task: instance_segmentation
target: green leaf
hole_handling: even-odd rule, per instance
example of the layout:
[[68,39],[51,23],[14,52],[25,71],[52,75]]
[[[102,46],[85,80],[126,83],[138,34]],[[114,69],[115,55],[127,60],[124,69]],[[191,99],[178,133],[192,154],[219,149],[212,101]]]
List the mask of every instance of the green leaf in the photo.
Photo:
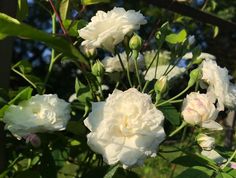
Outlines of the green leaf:
[[116,165],[110,170],[108,172],[104,177],[105,178],[112,178],[115,174],[119,167],[119,164]]
[[69,2],[71,1],[67,0],[63,0],[60,2],[60,6],[59,10],[61,19],[64,20],[67,18],[67,15],[69,7]]
[[165,39],[168,43],[175,44],[184,42],[187,36],[187,34],[186,30],[182,29],[184,30],[182,30],[178,33],[177,34],[173,34],[167,35]]
[[19,21],[23,21],[28,15],[29,13],[28,4],[27,0],[18,0],[17,12],[16,17]]
[[18,93],[14,98],[9,101],[7,105],[3,106],[0,110],[0,118],[3,118],[5,112],[9,107],[12,104],[17,104],[21,101],[26,100],[30,98],[33,90],[31,87],[27,87],[25,88]]
[[83,56],[71,43],[60,37],[56,37],[48,34],[40,30],[34,28],[26,24],[19,22],[18,20],[11,17],[3,13],[0,13],[0,22],[1,26],[0,31],[0,39],[1,37],[10,36],[17,36],[22,38],[31,39],[38,41],[44,42],[48,46],[53,48],[59,52],[61,52],[65,55],[72,58],[84,63],[87,64],[87,62]]
[[102,3],[109,3],[112,1],[110,0],[81,0],[81,3],[84,5],[90,5]]
[[169,104],[164,106],[159,107],[159,108],[163,113],[166,119],[173,125],[179,125],[180,123],[180,114],[175,107]]
[[225,167],[227,168],[224,168],[224,172],[234,177],[236,177],[236,169],[233,169],[229,167]]
[[66,28],[69,35],[72,36],[79,36],[78,31],[80,29],[86,26],[87,25],[87,21],[83,20],[84,19],[78,20],[74,20],[74,21],[67,19],[66,18],[63,22],[64,27]]
[[15,177],[14,175],[14,178],[32,178],[32,176],[35,178],[41,178],[40,174],[36,171],[30,170],[25,170],[27,171],[22,171],[17,173]]
[[214,26],[214,31],[213,38],[215,38],[219,33],[219,27],[218,26]]
[[198,166],[194,166],[196,167],[190,168],[184,171],[180,174],[175,177],[176,178],[207,178],[211,177],[214,171],[212,170],[210,170],[204,167]]
[[221,172],[217,174],[216,178],[234,178],[234,177],[226,173],[222,172]]
[[196,154],[188,153],[187,155],[179,157],[173,160],[172,163],[181,165],[187,167],[199,166],[199,165],[203,166],[216,170],[220,169],[219,168],[213,161],[209,159],[198,154]]
[[25,88],[18,93],[9,103],[8,101],[9,106],[11,104],[18,104],[20,101],[27,100],[30,98],[33,90],[31,87],[27,87]]
[[67,125],[67,131],[68,131],[76,135],[83,136],[87,135],[86,134],[86,128],[82,122],[80,121],[69,121]]
[[76,77],[75,88],[76,95],[78,100],[86,105],[87,101],[92,100],[92,94],[89,87],[84,85],[85,84],[81,83]]

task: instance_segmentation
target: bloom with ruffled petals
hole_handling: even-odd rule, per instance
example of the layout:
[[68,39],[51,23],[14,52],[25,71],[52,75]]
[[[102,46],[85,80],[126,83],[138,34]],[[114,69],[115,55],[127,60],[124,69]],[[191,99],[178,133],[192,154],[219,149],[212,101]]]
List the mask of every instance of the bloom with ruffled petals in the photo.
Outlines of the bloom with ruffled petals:
[[69,103],[68,103],[63,100],[58,98],[56,94],[46,94],[44,95],[36,95],[30,98],[29,100],[23,101],[17,105],[11,105],[7,110],[4,115],[3,122],[5,122],[5,129],[8,129],[12,134],[18,138],[25,137],[28,135],[35,133],[44,132],[56,131],[65,130],[67,123],[70,118],[70,107]]
[[165,133],[163,127],[163,123],[164,117],[161,111],[157,110],[149,95],[141,93],[134,88],[132,88],[125,91],[116,90],[103,102],[92,103],[92,111],[84,122],[84,123],[91,132],[87,135],[87,139],[88,144],[92,150],[103,155],[104,161],[109,164],[114,164],[118,162],[122,163],[124,168],[142,164],[144,160],[147,156],[155,156],[157,147],[165,139]]
[[146,24],[147,22],[142,14],[133,10],[128,10],[127,12],[124,8],[120,8],[114,7],[114,8],[106,13],[106,12],[102,11],[98,11],[94,17],[92,17],[91,21],[87,26],[83,28],[78,31],[81,38],[85,39],[84,40],[81,44],[91,48],[103,48],[111,52],[114,52],[114,47],[124,39],[125,35],[126,35],[140,28],[140,25]]

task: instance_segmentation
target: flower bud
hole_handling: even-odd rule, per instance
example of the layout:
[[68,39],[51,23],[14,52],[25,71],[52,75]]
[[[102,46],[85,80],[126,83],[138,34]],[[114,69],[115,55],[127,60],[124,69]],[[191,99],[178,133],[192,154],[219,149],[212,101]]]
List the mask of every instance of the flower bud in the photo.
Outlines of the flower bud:
[[142,44],[142,38],[138,35],[135,33],[132,37],[129,42],[129,45],[130,49],[135,50],[139,50],[141,48]]
[[31,143],[33,147],[38,148],[41,144],[41,139],[35,134],[30,134],[25,136],[24,137],[25,141],[26,139],[26,143],[30,143],[29,142]]
[[103,76],[103,75],[105,71],[104,65],[98,60],[96,62],[92,67],[92,74],[96,76]]
[[201,71],[198,67],[197,69],[192,70],[190,73],[190,78],[188,83],[188,87],[189,87],[193,86],[200,77]]
[[215,144],[215,139],[212,137],[210,137],[205,134],[199,134],[197,137],[197,142],[199,145],[203,150],[207,150],[208,151],[213,149]]
[[80,49],[83,54],[88,58],[94,58],[97,54],[97,49],[95,48],[90,48],[86,46],[80,46]]
[[155,92],[161,93],[165,93],[167,89],[168,81],[167,83],[168,79],[167,81],[167,76],[161,76],[155,84],[154,87]]
[[197,64],[197,65],[202,63],[203,60],[204,59],[199,57],[197,58],[193,61],[193,64]]

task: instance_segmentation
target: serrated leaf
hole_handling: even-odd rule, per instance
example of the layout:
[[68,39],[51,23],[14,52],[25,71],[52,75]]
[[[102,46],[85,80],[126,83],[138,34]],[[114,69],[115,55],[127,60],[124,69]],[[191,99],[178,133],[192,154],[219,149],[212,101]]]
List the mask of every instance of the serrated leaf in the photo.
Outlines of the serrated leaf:
[[69,7],[69,2],[71,1],[67,0],[62,0],[60,3],[60,9],[59,7],[60,16],[63,21],[67,18],[67,15]]
[[102,3],[109,3],[112,1],[110,0],[81,0],[81,3],[84,5],[90,5]]
[[173,125],[179,125],[180,123],[180,114],[175,107],[169,104],[164,106],[159,107],[159,108],[163,113],[166,119]]
[[29,12],[28,4],[27,0],[18,0],[17,12],[16,17],[19,21],[22,21],[28,16]]
[[80,20],[74,20],[74,21],[67,19],[66,18],[63,22],[64,27],[66,28],[69,35],[72,36],[79,36],[78,31],[80,29],[86,26],[88,22],[82,19]]
[[87,62],[83,56],[71,43],[60,37],[56,37],[42,31],[34,28],[26,24],[19,22],[18,20],[11,17],[3,13],[0,13],[0,22],[1,26],[0,31],[0,37],[12,36],[16,36],[27,39],[32,39],[34,40],[43,42],[50,47],[51,47],[67,56],[80,61],[81,62],[87,64]]
[[165,39],[168,43],[175,44],[184,42],[187,36],[187,34],[186,29],[185,31],[184,29],[179,32],[180,33],[175,34],[171,34],[167,35]]

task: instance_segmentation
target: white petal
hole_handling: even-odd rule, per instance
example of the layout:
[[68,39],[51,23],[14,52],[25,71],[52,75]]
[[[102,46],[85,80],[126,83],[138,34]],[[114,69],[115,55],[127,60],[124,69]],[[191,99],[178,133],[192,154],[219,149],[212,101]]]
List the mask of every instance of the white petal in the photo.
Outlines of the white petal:
[[222,130],[223,128],[220,124],[214,121],[205,121],[207,122],[202,122],[202,125],[200,125],[204,128],[210,129],[213,130]]

